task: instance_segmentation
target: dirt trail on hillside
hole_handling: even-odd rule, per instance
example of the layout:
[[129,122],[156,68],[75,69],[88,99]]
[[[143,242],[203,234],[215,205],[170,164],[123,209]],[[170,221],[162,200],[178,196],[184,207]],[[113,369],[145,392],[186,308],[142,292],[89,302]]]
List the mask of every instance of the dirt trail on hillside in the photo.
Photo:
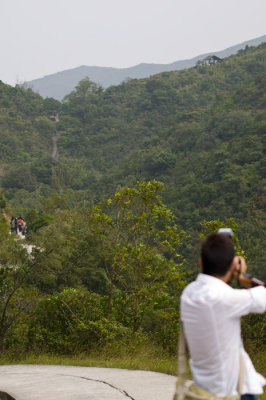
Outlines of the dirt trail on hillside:
[[60,136],[55,129],[54,134],[52,140],[53,146],[53,150],[52,154],[53,160],[54,158],[57,162],[59,158],[59,153],[57,144],[57,140]]
[[58,115],[54,115],[50,117],[53,122],[54,122],[55,126],[54,133],[52,139],[53,150],[52,151],[52,156],[54,160],[58,161],[59,157],[59,153],[57,143],[57,141],[60,136],[58,132],[57,131],[56,126],[59,121],[59,119]]

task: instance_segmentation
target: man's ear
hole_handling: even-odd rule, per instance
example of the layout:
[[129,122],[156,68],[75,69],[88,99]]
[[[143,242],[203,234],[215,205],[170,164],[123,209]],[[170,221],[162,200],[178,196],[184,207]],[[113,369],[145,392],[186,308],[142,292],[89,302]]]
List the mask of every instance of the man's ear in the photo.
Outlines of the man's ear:
[[199,265],[202,270],[203,268],[203,264],[201,256],[198,260]]

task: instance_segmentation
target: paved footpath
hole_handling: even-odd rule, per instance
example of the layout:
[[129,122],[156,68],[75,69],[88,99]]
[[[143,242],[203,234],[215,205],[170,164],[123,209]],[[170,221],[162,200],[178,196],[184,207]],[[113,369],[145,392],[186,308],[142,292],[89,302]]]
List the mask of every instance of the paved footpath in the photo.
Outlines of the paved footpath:
[[[26,365],[13,365],[9,366],[3,365],[0,368],[0,392],[5,392],[11,396],[16,400],[129,400],[172,400],[174,392],[175,381],[175,377],[165,374],[146,371],[137,371],[109,368],[99,368],[64,366]],[[0,400],[7,398],[0,393]]]

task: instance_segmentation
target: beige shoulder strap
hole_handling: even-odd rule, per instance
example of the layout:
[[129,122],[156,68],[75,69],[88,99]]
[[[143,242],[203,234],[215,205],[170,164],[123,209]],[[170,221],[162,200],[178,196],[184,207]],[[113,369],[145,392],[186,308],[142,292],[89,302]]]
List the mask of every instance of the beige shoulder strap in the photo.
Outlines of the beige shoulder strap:
[[180,320],[179,328],[180,328],[179,334],[178,347],[178,373],[179,377],[186,378],[187,373],[186,366],[187,355],[186,342],[184,331],[184,327],[182,321]]
[[242,393],[243,386],[244,382],[244,375],[245,377],[244,370],[244,362],[243,357],[240,349],[239,366],[239,372],[237,388],[238,394],[241,395]]

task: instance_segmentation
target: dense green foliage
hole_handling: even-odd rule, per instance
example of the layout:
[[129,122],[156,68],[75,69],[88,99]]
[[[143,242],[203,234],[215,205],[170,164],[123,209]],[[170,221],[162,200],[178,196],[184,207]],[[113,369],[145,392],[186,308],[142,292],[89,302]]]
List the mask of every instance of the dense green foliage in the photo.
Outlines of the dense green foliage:
[[[46,223],[29,233],[29,240],[36,244],[30,257],[24,246],[15,234],[9,235],[7,222],[1,221],[0,254],[1,275],[0,288],[0,336],[3,350],[59,352],[63,354],[74,354],[94,349],[98,346],[106,346],[126,344],[133,340],[143,344],[148,340],[156,343],[171,351],[175,351],[178,331],[179,297],[187,279],[182,269],[182,258],[178,251],[184,238],[184,232],[180,232],[174,222],[174,216],[162,202],[158,192],[162,189],[163,185],[155,181],[138,183],[135,187],[123,189],[105,202],[97,205],[91,209],[75,211],[68,209],[63,195],[56,194],[42,200],[50,213]],[[43,220],[43,215],[29,214],[27,220],[38,226],[37,219]]]
[[[154,346],[172,354],[176,352],[179,318],[179,295],[190,277],[189,272],[185,273],[185,261],[182,256],[182,243],[188,240],[184,232],[179,230],[175,223],[174,215],[162,202],[159,192],[164,186],[156,181],[138,183],[132,188],[124,188],[105,201],[88,209],[70,210],[63,195],[54,194],[47,198],[40,199],[45,212],[30,211],[27,216],[28,224],[35,227],[28,234],[28,241],[35,244],[29,257],[24,243],[8,233],[8,224],[2,217],[0,225],[0,327],[1,349],[3,354],[10,354],[16,358],[18,354],[41,353],[76,355],[82,353],[90,354],[100,348],[111,354],[123,352],[129,346]],[[244,321],[244,337],[254,346],[264,346],[265,315],[258,318],[250,317]],[[218,220],[202,223],[202,236],[225,226],[230,226],[236,231],[234,220],[223,222]],[[238,254],[243,254],[236,236],[235,243]]]
[[[252,271],[262,278],[266,277],[265,261],[266,151],[265,145],[266,115],[266,44],[255,48],[248,48],[214,66],[198,66],[189,70],[165,73],[141,80],[133,80],[104,90],[85,78],[61,103],[53,99],[43,99],[29,89],[17,85],[14,89],[0,82],[0,207],[10,216],[7,205],[14,215],[23,214],[28,226],[28,242],[35,245],[32,256],[28,257],[25,249],[8,232],[7,224],[2,218],[0,226],[0,300],[0,333],[3,350],[78,353],[100,346],[113,346],[117,342],[126,345],[133,339],[138,343],[153,342],[173,352],[176,348],[179,294],[184,285],[197,271],[199,232],[205,233],[220,226],[229,225],[238,231],[238,250],[245,253]],[[256,342],[253,329],[247,321],[244,326],[245,336]],[[265,326],[265,317],[253,324],[259,333]],[[158,181],[166,183],[160,198],[158,193],[163,187]]]
[[[11,88],[1,83],[0,92],[1,114],[0,118],[1,184],[5,195],[20,212],[23,207],[42,209],[38,197],[55,191],[66,194],[71,207],[79,205],[92,205],[109,196],[122,186],[131,186],[138,181],[156,178],[165,183],[164,200],[174,213],[180,226],[194,235],[199,231],[201,220],[234,218],[238,224],[241,242],[258,274],[262,272],[265,256],[262,247],[265,229],[265,182],[266,176],[265,139],[266,119],[265,108],[266,44],[254,48],[248,48],[214,66],[199,66],[188,70],[165,73],[141,80],[134,80],[104,90],[88,80],[81,81],[75,91],[68,95],[62,104],[52,99],[44,100],[29,89],[21,87]],[[58,136],[59,161],[52,157],[52,141],[55,128]],[[52,121],[49,117],[58,112],[59,122]]]

